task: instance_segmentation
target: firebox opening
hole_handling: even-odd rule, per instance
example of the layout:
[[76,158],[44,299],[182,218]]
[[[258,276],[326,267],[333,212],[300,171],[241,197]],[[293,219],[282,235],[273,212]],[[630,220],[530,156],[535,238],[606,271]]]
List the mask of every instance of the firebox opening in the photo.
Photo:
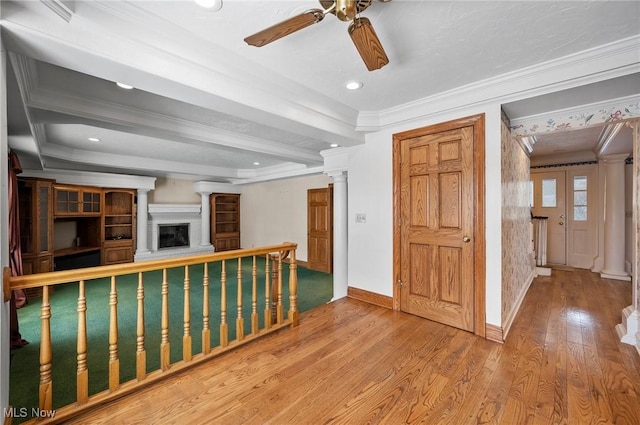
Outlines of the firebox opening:
[[181,247],[190,247],[189,238],[189,223],[183,223],[181,224],[159,224],[158,227],[159,230],[158,235],[158,249],[174,248]]

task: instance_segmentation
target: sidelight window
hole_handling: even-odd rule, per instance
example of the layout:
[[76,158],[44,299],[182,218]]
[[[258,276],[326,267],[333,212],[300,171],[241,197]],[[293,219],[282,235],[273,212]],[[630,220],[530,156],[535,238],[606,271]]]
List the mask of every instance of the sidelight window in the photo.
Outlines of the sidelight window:
[[573,180],[573,219],[576,221],[587,221],[587,176],[575,176]]

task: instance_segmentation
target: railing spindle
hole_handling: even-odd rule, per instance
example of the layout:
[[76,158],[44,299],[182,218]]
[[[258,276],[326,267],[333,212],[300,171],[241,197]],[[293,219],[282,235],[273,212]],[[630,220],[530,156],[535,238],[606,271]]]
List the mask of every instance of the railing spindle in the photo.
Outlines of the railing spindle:
[[236,331],[236,338],[240,341],[244,339],[244,326],[242,296],[242,264],[241,266],[242,259],[238,257],[237,274],[237,308]]
[[252,334],[256,334],[259,329],[259,325],[257,307],[257,268],[256,257],[254,254],[252,264],[252,311],[251,322]]
[[190,318],[191,314],[190,305],[190,287],[189,266],[185,264],[184,274],[185,272],[184,283],[184,305],[183,312],[184,323],[183,327],[184,331],[183,336],[183,359],[185,362],[191,360],[192,356],[192,340],[190,328]]
[[298,288],[297,273],[296,252],[293,249],[290,253],[291,257],[289,267],[289,299],[290,303],[288,317],[291,322],[292,327],[298,326],[299,322],[299,313],[297,303],[297,290]]
[[272,321],[271,319],[272,315],[270,296],[271,292],[270,287],[270,278],[271,280],[270,271],[270,257],[268,253],[265,256],[265,311],[264,313],[265,329],[270,329],[272,325]]
[[277,271],[278,293],[277,291],[278,296],[277,301],[277,323],[280,324],[284,321],[283,298],[282,273],[283,270],[282,265],[282,256],[278,254],[277,263],[278,267]]
[[[285,325],[297,326],[299,321],[297,267],[295,255],[296,243],[283,243],[282,245],[189,257],[109,266],[48,273],[44,276],[11,276],[7,268],[3,276],[6,290],[42,287],[42,303],[40,307],[41,326],[39,367],[38,406],[43,411],[51,411],[53,406],[52,319],[51,293],[54,285],[73,283],[78,284],[77,311],[76,382],[77,402],[63,407],[55,419],[62,421],[101,402],[114,399],[191,365],[205,360],[212,355],[217,355]],[[102,365],[108,367],[108,391],[97,394],[89,394],[88,335],[93,331],[88,322],[87,280],[110,278],[108,318],[108,363]],[[136,366],[135,380],[121,384],[120,355],[126,347],[119,343],[117,277],[138,273],[136,296],[137,303],[136,346],[135,350]],[[160,369],[148,374],[145,344],[145,291],[143,279],[143,272],[157,272],[163,270],[160,291],[161,307],[148,318],[160,313]],[[168,270],[184,266],[183,299],[183,359],[172,366],[169,336],[169,289]],[[190,267],[203,265],[203,301],[202,356],[193,356],[193,350]],[[235,340],[229,341],[229,335],[226,262],[237,259],[237,310]],[[210,304],[220,295],[220,346],[213,350],[210,331],[217,319],[213,318]],[[262,254],[265,260],[265,290],[264,323],[260,322],[259,305],[259,264]],[[292,254],[289,269],[289,311],[284,311],[283,296],[283,263],[288,253]],[[221,263],[220,294],[211,295],[210,262],[216,266]],[[251,290],[251,334],[246,336],[243,293]],[[252,257],[251,276],[251,289],[243,287],[242,258]]]
[[228,326],[226,316],[226,306],[227,302],[226,289],[226,261],[222,259],[221,268],[222,266],[221,275],[221,312],[220,335],[220,346],[225,347],[228,345]]
[[109,342],[109,391],[116,391],[119,387],[119,369],[118,346],[118,330],[117,307],[116,277],[111,275],[111,288],[109,297],[110,313]]
[[49,286],[43,286],[42,302],[41,307],[41,322],[40,363],[39,402],[40,410],[52,410],[52,366],[51,362],[52,358],[51,343],[50,321],[51,315],[51,307],[49,301]]
[[203,274],[203,319],[202,342],[202,351],[205,355],[209,353],[211,349],[210,342],[210,337],[211,333],[209,325],[209,285],[208,262],[203,264],[204,269]]
[[146,351],[144,346],[145,334],[144,303],[144,294],[143,275],[140,271],[138,274],[137,299],[137,330],[136,353],[136,377],[138,381],[144,380],[146,376]]
[[88,400],[88,380],[87,357],[87,331],[86,312],[87,308],[85,292],[85,280],[79,280],[79,292],[77,306],[78,317],[77,344],[77,404],[85,404]]
[[170,367],[170,354],[169,331],[169,312],[168,301],[169,287],[167,277],[167,269],[163,268],[163,275],[161,287],[162,308],[161,317],[161,333],[160,356],[161,370],[166,372]]

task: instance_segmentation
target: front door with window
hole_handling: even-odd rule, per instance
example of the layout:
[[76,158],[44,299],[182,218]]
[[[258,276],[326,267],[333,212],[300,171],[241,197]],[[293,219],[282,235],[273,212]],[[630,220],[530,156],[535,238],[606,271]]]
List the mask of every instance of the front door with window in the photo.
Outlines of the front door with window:
[[566,241],[567,217],[565,197],[565,171],[537,172],[531,174],[533,185],[533,215],[547,217],[547,264],[552,265],[566,265]]

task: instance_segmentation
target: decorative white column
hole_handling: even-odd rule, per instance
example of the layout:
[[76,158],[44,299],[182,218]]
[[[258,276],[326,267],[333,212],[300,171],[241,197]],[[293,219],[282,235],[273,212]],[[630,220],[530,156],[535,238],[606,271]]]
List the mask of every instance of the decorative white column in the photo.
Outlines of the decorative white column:
[[150,252],[147,245],[148,237],[148,189],[137,189],[137,243],[136,256],[148,254]]
[[212,192],[202,191],[198,192],[201,197],[201,239],[200,246],[211,246],[210,237],[210,196]]
[[347,296],[348,280],[348,223],[347,204],[348,200],[347,195],[347,177],[346,172],[334,172],[328,174],[333,180],[333,296],[333,300],[339,299]]
[[632,205],[634,206],[632,212],[632,235],[628,235],[633,239],[632,248],[633,252],[632,257],[632,304],[626,307],[622,311],[622,322],[616,326],[616,330],[617,334],[620,338],[621,342],[635,346],[636,349],[640,355],[640,277],[638,272],[640,265],[640,209],[637,207],[640,200],[640,120],[636,120],[627,124],[632,127],[633,133],[632,197]]
[[620,154],[602,157],[606,167],[605,176],[605,212],[604,235],[604,266],[600,273],[601,277],[620,280],[631,280],[625,269],[625,201],[624,195],[625,185],[625,176],[624,172],[625,160],[630,154]]

